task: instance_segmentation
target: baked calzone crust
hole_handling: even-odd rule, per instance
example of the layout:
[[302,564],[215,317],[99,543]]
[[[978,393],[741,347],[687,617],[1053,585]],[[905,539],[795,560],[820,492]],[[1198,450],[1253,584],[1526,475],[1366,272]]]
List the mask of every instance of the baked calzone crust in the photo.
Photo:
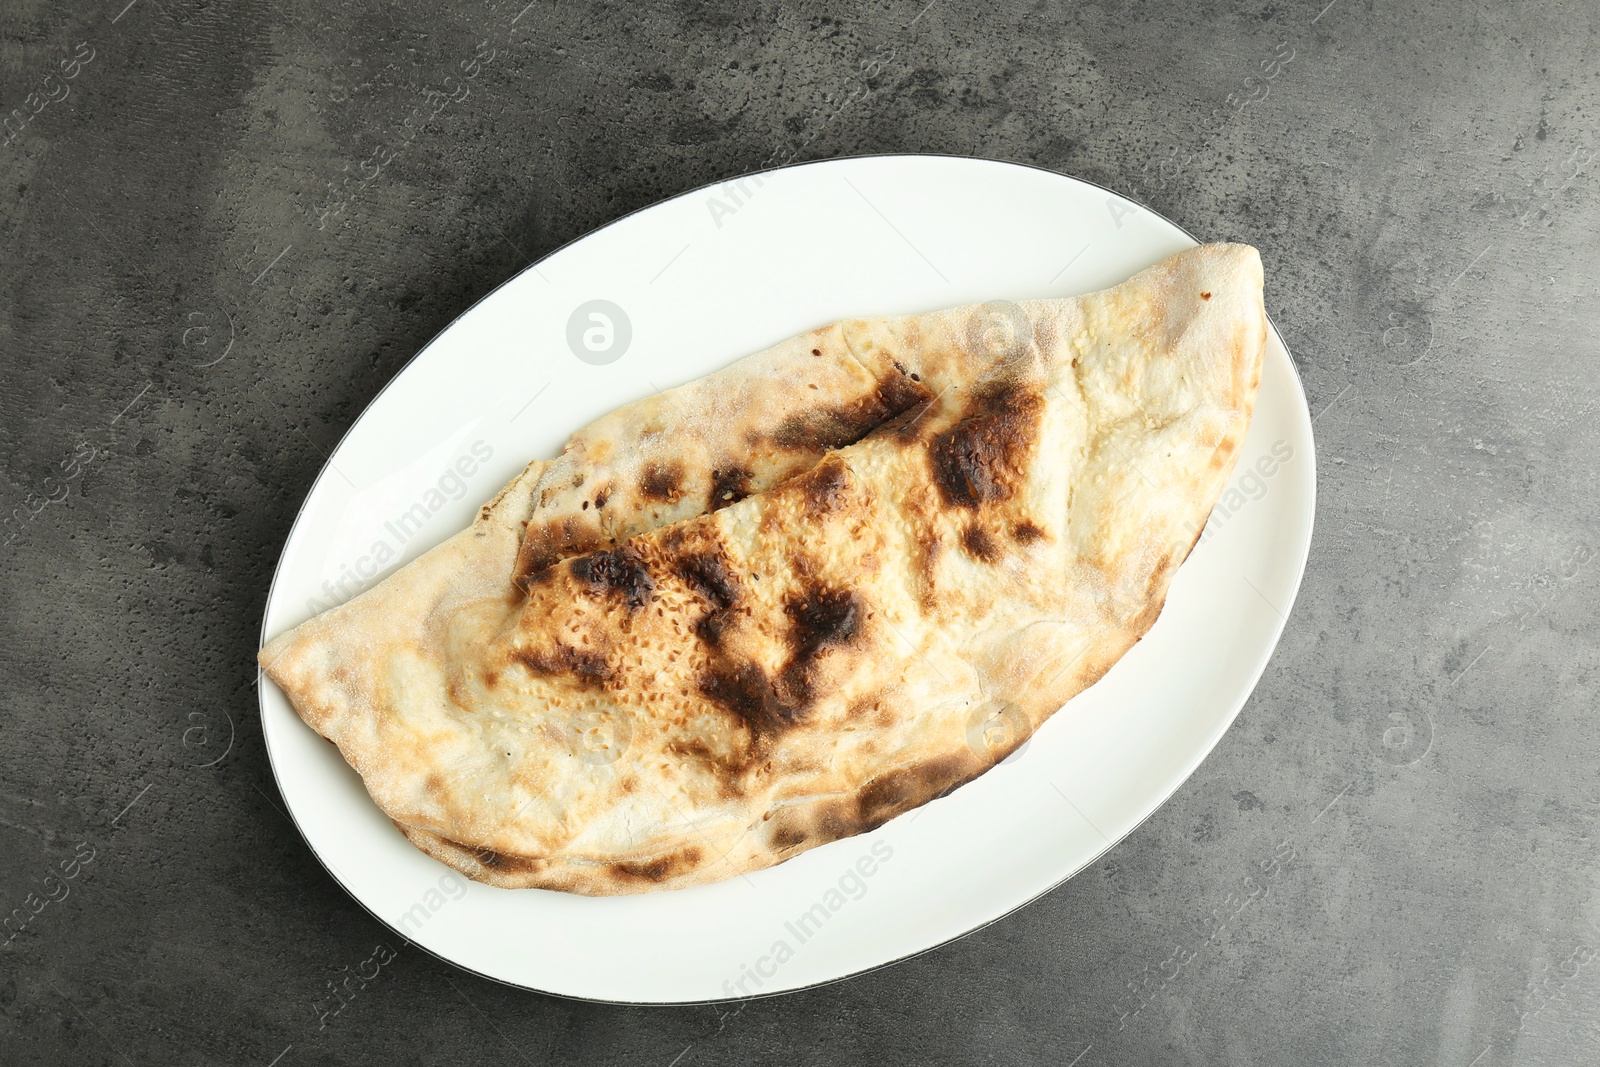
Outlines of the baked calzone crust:
[[497,885],[608,895],[702,884],[771,865],[818,845],[868,830],[983,773],[1107,669],[1148,630],[1231,471],[1250,421],[1266,338],[1260,257],[1246,245],[1206,245],[1179,254],[1111,290],[1072,299],[988,305],[904,318],[842,322],[792,340],[689,385],[621,409],[577,434],[558,459],[531,464],[461,533],[354,600],[273,639],[259,659],[307,723],[338,746],[379,805],[417,846],[471,877]]

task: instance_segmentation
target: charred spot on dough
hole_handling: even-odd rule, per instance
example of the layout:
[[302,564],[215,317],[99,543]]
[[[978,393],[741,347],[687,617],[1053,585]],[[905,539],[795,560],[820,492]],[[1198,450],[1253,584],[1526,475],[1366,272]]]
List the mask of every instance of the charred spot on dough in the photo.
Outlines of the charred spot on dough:
[[922,420],[938,397],[921,382],[920,375],[914,373],[906,376],[903,372],[880,387],[880,392],[893,400],[893,412],[874,433],[892,435],[906,443],[915,439]]
[[746,723],[754,734],[760,735],[780,731],[797,722],[803,712],[781,699],[774,684],[759,665],[753,663],[719,664],[708,671],[700,678],[699,691],[708,699],[734,714]]
[[931,398],[933,394],[913,376],[907,377],[897,364],[897,373],[880,382],[875,391],[875,397],[881,410],[880,422],[896,417],[915,406]]
[[570,516],[558,522],[530,522],[519,550],[514,576],[516,584],[526,587],[534,576],[564,559],[592,551],[600,547],[603,542],[598,532],[575,517]]
[[613,865],[613,870],[627,878],[649,881],[661,881],[671,869],[671,861],[669,857],[661,857],[647,863],[618,863]]
[[596,492],[594,499],[594,505],[596,509],[600,509],[604,508],[609,497],[610,491],[609,487]]
[[572,576],[596,592],[620,594],[630,609],[639,609],[653,597],[654,583],[640,554],[631,545],[623,545],[615,549],[593,553],[572,560],[569,566]]
[[820,806],[815,823],[816,834],[824,841],[835,840],[853,835],[861,832],[854,805],[848,800],[840,800]]
[[729,612],[719,609],[712,609],[695,622],[694,631],[697,637],[707,645],[714,648],[720,645],[724,633],[733,620]]
[[1208,292],[1202,292],[1200,295],[1202,300],[1209,301],[1212,297],[1212,293]]
[[681,565],[680,573],[695,592],[709,603],[709,610],[695,623],[695,631],[698,637],[707,644],[714,647],[720,643],[723,632],[733,620],[733,608],[738,601],[740,592],[737,578],[720,555],[702,555],[686,558]]
[[870,413],[853,406],[798,413],[790,416],[780,423],[773,435],[774,443],[784,448],[813,452],[822,452],[852,444],[866,435],[877,422]]
[[842,504],[849,479],[848,467],[836,456],[829,456],[811,470],[793,480],[803,499],[808,516],[815,517],[823,515],[834,510]]
[[877,427],[924,400],[930,395],[928,390],[896,373],[878,384],[874,391],[847,404],[796,413],[783,421],[773,434],[773,441],[780,447],[820,452],[841,448],[859,441]]
[[1012,531],[1013,539],[1020,544],[1031,544],[1047,537],[1047,532],[1041,527],[1029,521],[1024,521],[1014,525]]
[[[719,644],[723,632],[732,620],[732,610],[740,598],[740,582],[720,546],[713,550],[687,551],[677,557],[673,564],[674,572],[695,595],[707,604],[707,609],[694,625],[696,635],[712,648]],[[675,550],[683,548],[683,538],[663,538],[663,546]]]
[[971,524],[964,529],[961,535],[962,546],[970,556],[982,562],[992,563],[999,558],[1000,550],[996,541],[988,531],[976,524]]
[[725,558],[719,553],[706,552],[684,555],[677,560],[675,569],[677,573],[694,592],[716,609],[725,609],[733,605],[739,598],[739,586],[737,577],[728,566]]
[[906,376],[901,372],[887,379],[878,389],[878,395],[885,410],[885,419],[892,419],[930,400],[933,395],[930,390],[920,384],[920,379],[917,375]]
[[672,503],[680,497],[683,472],[682,464],[674,463],[653,463],[646,466],[641,479],[640,490],[645,499]]
[[817,662],[830,651],[852,643],[860,632],[863,607],[856,595],[848,591],[816,588],[791,596],[785,603],[785,612],[791,622],[787,638],[791,652],[789,660],[779,675],[778,684],[785,703],[803,709],[811,704],[815,697]]
[[742,466],[718,467],[713,470],[711,488],[709,492],[709,509],[715,511],[744,499],[750,495],[750,486],[751,472]]
[[799,413],[788,417],[779,425],[773,435],[774,442],[781,447],[810,452],[823,452],[847,446],[861,439],[881,420],[874,417],[870,409],[855,406]]
[[521,648],[514,650],[511,657],[537,676],[572,675],[584,682],[593,683],[603,682],[612,676],[614,671],[606,656],[596,651],[575,648],[558,640],[551,648]]
[[857,832],[869,832],[901,813],[943,795],[973,777],[976,770],[971,759],[956,755],[949,755],[891,771],[872,780],[858,795]]
[[771,841],[775,848],[781,851],[792,849],[806,842],[810,836],[805,830],[797,826],[781,826],[775,828],[771,835]]
[[853,640],[859,632],[862,606],[857,596],[850,591],[816,588],[791,596],[785,604],[785,612],[791,623],[789,638],[793,661],[812,659],[827,648],[845,644]]
[[702,854],[699,848],[691,846],[680,852],[667,854],[648,861],[632,863],[620,862],[611,864],[612,870],[623,879],[636,881],[659,882],[694,869],[701,862]]
[[498,852],[492,849],[470,845],[459,841],[442,837],[438,839],[444,844],[474,858],[480,865],[491,871],[503,873],[518,873],[536,871],[543,865],[541,860]]
[[547,584],[552,580],[554,573],[553,565],[544,565],[519,579],[517,584],[526,592],[537,586]]
[[817,663],[828,651],[851,643],[859,633],[863,610],[857,597],[851,592],[818,588],[794,595],[784,604],[790,627],[787,639],[790,649],[789,660],[774,679],[756,663],[717,663],[700,679],[699,690],[705,697],[741,718],[757,736],[782,731],[802,719],[815,699]]
[[969,402],[961,420],[956,425],[932,438],[928,453],[933,478],[946,505],[971,509],[1010,498],[1022,482],[1027,460],[1035,442],[1043,404],[1039,394],[1006,382],[979,391]]

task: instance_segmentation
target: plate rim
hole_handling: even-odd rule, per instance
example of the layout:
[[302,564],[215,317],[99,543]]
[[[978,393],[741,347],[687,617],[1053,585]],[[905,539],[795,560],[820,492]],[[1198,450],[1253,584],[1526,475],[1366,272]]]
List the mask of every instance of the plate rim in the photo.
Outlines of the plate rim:
[[[740,996],[676,1000],[626,1000],[586,996],[527,985],[476,970],[409,938],[360,899],[319,852],[289,805],[265,722],[266,676],[257,663],[257,711],[269,768],[291,824],[334,884],[379,924],[404,940],[404,947],[415,947],[456,969],[516,990],[583,1003],[652,1008],[690,1007],[762,1000],[828,987],[909,961],[964,939],[1014,915],[1053,892],[1110,853],[1170,802],[1221,742],[1256,689],[1279,644],[1303,584],[1316,527],[1317,471],[1314,425],[1303,376],[1269,311],[1268,327],[1283,348],[1300,403],[1295,413],[1304,415],[1308,450],[1308,521],[1291,594],[1268,645],[1254,668],[1245,695],[1204,751],[1146,815],[1066,875],[1020,903],[961,932],[917,950],[837,976],[797,986]],[[793,162],[732,174],[655,199],[569,239],[499,282],[434,333],[388,379],[344,429],[307,488],[280,549],[263,604],[258,651],[268,643],[267,622],[291,544],[322,481],[333,467],[333,458],[372,408],[437,341],[486,301],[567,248],[663,204],[755,176],[861,160],[953,160],[1035,171],[1091,187],[1128,202],[1168,223],[1196,245],[1204,243],[1182,225],[1138,199],[1093,180],[1036,164],[958,153],[925,152],[861,153]]]

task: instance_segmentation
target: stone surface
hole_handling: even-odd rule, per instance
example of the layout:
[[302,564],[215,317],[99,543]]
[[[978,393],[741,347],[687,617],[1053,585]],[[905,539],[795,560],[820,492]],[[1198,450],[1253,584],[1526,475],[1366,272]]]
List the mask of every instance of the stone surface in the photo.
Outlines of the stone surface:
[[[1600,1060],[1600,810],[1595,496],[1600,192],[1600,14],[1592,4],[1335,3],[978,5],[955,0],[882,4],[310,3],[227,5],[185,0],[61,6],[12,0],[0,27],[0,100],[12,137],[0,151],[0,540],[0,906],[25,908],[27,925],[0,950],[0,1062],[23,1064],[603,1064],[890,1063],[1591,1064]],[[1088,178],[1139,198],[1198,235],[1255,242],[1269,263],[1269,305],[1299,363],[1316,414],[1321,479],[1316,542],[1283,642],[1234,728],[1175,798],[1119,848],[1041,901],[962,941],[844,984],[736,1006],[645,1009],[577,1003],[503,988],[411,951],[320,1031],[313,1002],[387,934],[328,877],[281,812],[255,712],[253,656],[268,582],[297,506],[339,435],[408,357],[478,296],[559,244],[658,198],[774,162],[878,151],[932,151],[1020,160]],[[1210,939],[1264,861],[1293,854],[1271,886]],[[451,94],[413,136],[403,123],[430,91]]]

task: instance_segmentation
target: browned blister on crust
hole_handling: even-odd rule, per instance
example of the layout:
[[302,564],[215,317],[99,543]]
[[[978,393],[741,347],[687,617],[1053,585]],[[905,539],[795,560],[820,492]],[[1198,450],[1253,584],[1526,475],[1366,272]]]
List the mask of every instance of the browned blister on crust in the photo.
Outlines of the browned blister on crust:
[[[1006,306],[1013,343],[996,358],[978,309],[836,325],[754,358],[749,366],[788,373],[769,404],[750,378],[715,376],[576,435],[562,457],[518,482],[518,507],[479,519],[495,549],[397,573],[381,607],[430,621],[366,640],[375,609],[358,600],[272,642],[261,659],[309,723],[338,744],[377,801],[417,846],[477,880],[603,895],[700,884],[766,866],[828,841],[864,832],[983,773],[1104,672],[1150,627],[1231,469],[1250,419],[1266,339],[1259,257],[1246,246],[1202,246],[1099,295]],[[437,598],[449,568],[473,567],[478,590],[510,579],[515,558],[524,597]],[[506,532],[527,517],[526,536],[512,549]]]

